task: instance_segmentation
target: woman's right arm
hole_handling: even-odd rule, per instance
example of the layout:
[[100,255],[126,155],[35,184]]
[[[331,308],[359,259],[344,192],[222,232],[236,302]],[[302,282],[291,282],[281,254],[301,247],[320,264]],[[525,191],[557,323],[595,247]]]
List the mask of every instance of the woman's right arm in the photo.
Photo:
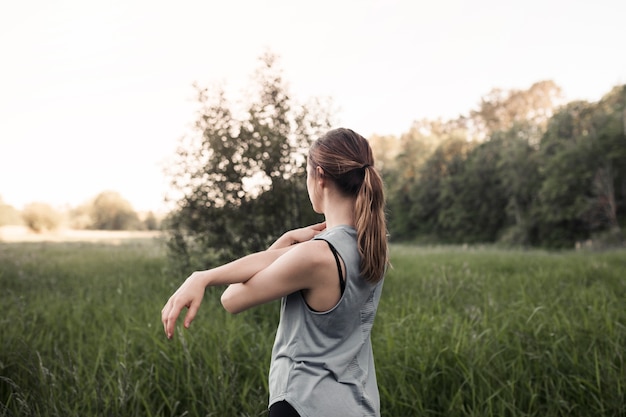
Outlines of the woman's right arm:
[[268,250],[252,254],[215,268],[201,271],[197,271],[191,274],[168,300],[162,310],[162,322],[164,326],[164,330],[168,338],[172,338],[175,325],[180,314],[184,307],[188,309],[183,325],[188,328],[195,317],[203,299],[206,287],[211,286],[225,285],[245,282],[261,270],[263,270],[291,248],[290,246],[273,250]]
[[206,287],[211,286],[227,285],[246,282],[257,273],[270,265],[285,253],[292,249],[297,244],[311,239],[325,229],[325,222],[289,231],[282,235],[268,250],[251,254],[221,266],[211,269],[192,273],[170,298],[162,310],[162,320],[167,338],[172,338],[175,324],[182,310],[186,307],[188,310],[184,320],[184,325],[187,329],[195,317],[203,298]]
[[308,241],[326,228],[326,223],[319,223],[314,225],[292,230],[285,233],[265,251],[251,254],[213,269],[202,271],[197,271],[190,275],[169,299],[161,311],[161,319],[165,333],[170,340],[173,335],[176,322],[182,310],[186,307],[187,311],[183,325],[188,328],[195,317],[203,298],[206,287],[244,283],[260,271],[266,268],[282,255],[292,249],[298,243]]

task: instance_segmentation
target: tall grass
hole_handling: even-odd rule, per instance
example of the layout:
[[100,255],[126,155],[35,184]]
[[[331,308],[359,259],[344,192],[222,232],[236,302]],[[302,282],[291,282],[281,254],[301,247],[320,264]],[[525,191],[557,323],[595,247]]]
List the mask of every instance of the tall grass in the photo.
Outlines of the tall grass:
[[396,265],[386,284],[384,301],[376,324],[375,343],[386,415],[460,416],[625,416],[626,368],[624,364],[626,341],[626,258],[623,252],[599,254],[524,252],[490,250],[474,252],[447,250],[423,250],[397,246],[393,252]]
[[[392,253],[393,268],[388,275],[373,335],[383,416],[626,416],[626,368],[624,361],[626,342],[626,251],[593,253],[439,249],[393,246]],[[210,290],[190,331],[179,328],[173,341],[165,340],[159,314],[165,301],[185,277],[169,274],[163,248],[155,241],[133,241],[122,245],[50,243],[0,244],[0,416],[265,416],[269,357],[278,318],[277,302],[233,317],[222,311],[218,299],[219,289]]]

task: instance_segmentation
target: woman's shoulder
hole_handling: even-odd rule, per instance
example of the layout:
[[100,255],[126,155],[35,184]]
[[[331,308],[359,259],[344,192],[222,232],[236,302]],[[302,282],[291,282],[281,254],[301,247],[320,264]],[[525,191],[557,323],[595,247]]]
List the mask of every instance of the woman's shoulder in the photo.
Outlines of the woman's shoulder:
[[316,239],[318,238],[297,244],[296,247],[287,252],[282,256],[288,255],[299,259],[302,264],[307,265],[313,268],[322,263],[326,263],[328,260],[327,252],[329,252],[328,247],[328,243],[323,239]]
[[328,240],[328,239],[344,237],[356,238],[357,233],[356,228],[350,225],[339,225],[325,230],[319,234],[315,236],[315,239],[319,239]]

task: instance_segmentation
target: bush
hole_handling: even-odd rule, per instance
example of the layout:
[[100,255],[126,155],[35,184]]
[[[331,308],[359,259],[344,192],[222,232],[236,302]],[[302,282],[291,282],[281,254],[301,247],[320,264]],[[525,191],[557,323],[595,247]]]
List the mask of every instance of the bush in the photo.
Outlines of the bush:
[[73,229],[77,229],[81,230],[90,228],[93,221],[91,215],[91,206],[88,204],[84,204],[72,209],[68,213],[68,225]]
[[147,230],[153,231],[155,230],[159,230],[160,228],[160,222],[152,211],[151,211],[149,212],[148,212],[143,220],[143,227]]
[[45,203],[36,202],[30,204],[25,207],[22,213],[22,218],[28,228],[37,233],[40,233],[47,230],[49,231],[57,229],[61,223],[61,214],[58,212],[49,205]]
[[129,202],[118,193],[113,191],[106,191],[99,194],[94,200],[92,204],[90,213],[92,221],[89,228],[100,230],[137,230],[142,229],[141,221]]
[[17,225],[22,224],[22,220],[19,211],[12,206],[4,203],[0,199],[0,226],[11,225]]

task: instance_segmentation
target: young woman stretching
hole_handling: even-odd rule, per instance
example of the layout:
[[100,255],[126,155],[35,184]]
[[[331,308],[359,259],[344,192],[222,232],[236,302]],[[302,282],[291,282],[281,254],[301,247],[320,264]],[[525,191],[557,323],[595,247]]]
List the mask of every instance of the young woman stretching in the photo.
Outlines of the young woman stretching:
[[281,299],[280,318],[272,354],[269,376],[269,413],[270,417],[287,416],[313,417],[380,416],[379,398],[370,335],[381,293],[384,273],[388,262],[387,237],[382,179],[375,169],[372,152],[367,140],[352,130],[340,128],[330,131],[311,145],[307,162],[307,189],[314,210],[324,215],[326,222],[287,232],[265,251],[253,254],[210,270],[194,272],[169,299],[162,311],[162,320],[167,337],[172,338],[176,321],[183,308],[188,307],[183,326],[189,327],[199,308],[207,286],[228,285],[221,298],[224,308],[233,314],[272,300]]

